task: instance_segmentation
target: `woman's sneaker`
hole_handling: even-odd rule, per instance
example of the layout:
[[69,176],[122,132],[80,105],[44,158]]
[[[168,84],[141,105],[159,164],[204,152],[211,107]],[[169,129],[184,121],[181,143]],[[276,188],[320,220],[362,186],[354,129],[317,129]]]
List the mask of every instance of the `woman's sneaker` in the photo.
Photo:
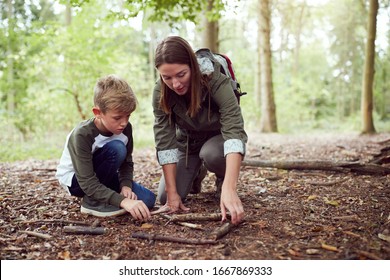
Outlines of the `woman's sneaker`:
[[90,198],[86,196],[84,196],[82,200],[80,209],[81,213],[86,214],[87,214],[99,217],[110,217],[122,215],[128,212],[124,209],[120,208],[105,203],[101,203]]

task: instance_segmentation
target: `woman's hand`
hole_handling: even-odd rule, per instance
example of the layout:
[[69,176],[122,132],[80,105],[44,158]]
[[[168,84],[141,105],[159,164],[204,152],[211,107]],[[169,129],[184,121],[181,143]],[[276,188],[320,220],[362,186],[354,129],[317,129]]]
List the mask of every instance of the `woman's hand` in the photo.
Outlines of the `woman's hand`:
[[239,198],[236,191],[229,190],[225,188],[225,190],[223,185],[222,187],[221,198],[220,204],[222,216],[222,221],[226,220],[227,209],[228,210],[231,216],[231,222],[234,224],[239,224],[242,220],[244,217],[244,209],[240,199]]
[[186,207],[185,207],[179,195],[178,195],[177,192],[170,194],[167,194],[167,199],[166,203],[164,207],[169,208],[166,210],[170,211],[167,213],[174,213],[178,211],[179,210],[188,211],[191,209]]
[[125,197],[119,205],[132,215],[132,217],[138,220],[146,220],[150,218],[151,218],[151,214],[148,208],[143,201],[126,198]]
[[222,216],[222,220],[226,220],[226,215],[227,209],[230,213],[231,217],[231,222],[234,224],[239,224],[244,217],[244,211],[242,203],[237,193],[237,185],[240,169],[242,159],[242,155],[238,153],[231,153],[226,156],[226,166],[225,177],[222,186],[220,205],[221,209]]
[[137,196],[134,192],[133,193],[131,188],[127,186],[123,186],[120,193],[121,194],[127,198],[134,200],[137,200]]

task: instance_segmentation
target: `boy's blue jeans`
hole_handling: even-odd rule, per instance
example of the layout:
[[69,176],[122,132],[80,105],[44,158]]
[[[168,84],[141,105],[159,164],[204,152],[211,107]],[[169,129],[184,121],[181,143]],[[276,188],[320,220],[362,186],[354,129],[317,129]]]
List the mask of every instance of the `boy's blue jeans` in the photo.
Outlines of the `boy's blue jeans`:
[[[115,140],[106,144],[93,154],[93,164],[95,173],[97,177],[102,184],[119,193],[120,193],[120,185],[118,175],[118,170],[119,168],[126,158],[127,154],[127,149],[123,142]],[[142,200],[148,208],[152,208],[154,206],[156,197],[152,191],[133,181],[132,190],[137,196],[138,200]],[[81,189],[79,184],[75,175],[72,177],[72,185],[68,188],[71,194],[78,197],[83,197],[86,193]]]

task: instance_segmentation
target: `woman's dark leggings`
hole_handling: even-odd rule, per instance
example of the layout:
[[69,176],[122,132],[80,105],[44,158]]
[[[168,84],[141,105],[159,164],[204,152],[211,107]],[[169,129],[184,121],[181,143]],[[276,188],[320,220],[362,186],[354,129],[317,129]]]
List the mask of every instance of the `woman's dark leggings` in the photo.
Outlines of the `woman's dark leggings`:
[[[217,178],[224,178],[226,167],[226,160],[224,154],[224,141],[221,134],[208,139],[202,147],[199,154],[195,154],[187,155],[188,159],[186,165],[186,154],[179,151],[179,160],[177,164],[177,169],[176,182],[177,192],[183,200],[191,190],[192,184],[196,177],[203,162],[208,171],[216,174]],[[161,204],[165,204],[166,202],[165,181],[164,176],[162,176],[159,184],[157,197]]]

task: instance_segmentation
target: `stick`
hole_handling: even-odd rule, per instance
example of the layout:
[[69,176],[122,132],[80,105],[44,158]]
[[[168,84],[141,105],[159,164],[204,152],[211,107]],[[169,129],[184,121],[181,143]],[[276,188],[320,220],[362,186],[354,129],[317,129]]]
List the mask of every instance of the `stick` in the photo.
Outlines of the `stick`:
[[13,239],[15,238],[11,236],[3,233],[0,233],[0,236],[8,239]]
[[307,183],[312,185],[327,186],[331,186],[333,185],[342,183],[348,180],[350,178],[346,178],[342,179],[333,181],[326,182],[316,181],[306,181]]
[[28,235],[44,239],[48,240],[52,239],[52,236],[50,235],[37,232],[29,231],[19,231],[19,233],[24,233]]
[[375,260],[382,260],[381,258],[372,253],[360,250],[356,251],[361,255],[370,259]]
[[236,226],[228,222],[226,223],[225,223],[221,226],[213,230],[210,235],[213,238],[211,239],[217,240],[224,236],[228,233],[231,232],[229,231],[235,227]]
[[36,171],[50,171],[48,172],[52,171],[50,172],[56,172],[56,169],[50,168],[34,168],[31,170]]
[[53,223],[70,224],[87,225],[89,225],[89,223],[81,221],[70,220],[54,219],[50,219],[46,220],[38,220],[22,221],[21,223],[25,224],[36,223]]
[[172,216],[170,216],[170,215],[161,213],[160,216],[164,218],[169,220],[169,222],[172,218]]
[[202,225],[196,224],[185,222],[178,222],[176,223],[182,226],[188,227],[193,229],[202,230],[203,230],[203,229]]
[[[202,225],[196,224],[185,222],[179,222],[175,221],[177,222],[173,222],[182,226],[184,226],[195,229],[203,230],[203,229]],[[165,214],[161,213],[160,216],[162,216],[164,218],[168,219],[168,222],[166,223],[170,223],[172,219],[172,216]]]
[[14,207],[13,210],[19,210],[29,206],[35,205],[35,202],[27,202],[29,203],[25,203],[25,204]]
[[365,174],[374,174],[383,175],[390,174],[390,168],[382,166],[377,164],[367,163],[366,164],[357,162],[338,162],[326,161],[294,160],[290,161],[286,160],[262,160],[264,161],[256,160],[246,160],[242,162],[242,166],[250,166],[270,168],[274,168],[288,170],[294,169],[301,170],[324,170],[341,172],[346,171],[350,171]]
[[105,228],[101,227],[96,227],[78,226],[65,226],[64,228],[64,232],[67,233],[78,234],[82,234],[99,235],[103,234],[106,232]]
[[151,215],[161,214],[162,213],[169,212],[170,210],[171,209],[167,206],[166,205],[162,206],[158,209],[154,211],[151,211]]
[[[196,221],[217,221],[222,220],[222,215],[219,213],[203,214],[194,213],[190,214],[179,214],[167,216],[170,217],[170,222],[177,222]],[[165,217],[166,217],[166,215],[162,216]]]
[[358,221],[359,219],[360,218],[356,215],[348,215],[346,216],[338,216],[332,217],[333,220],[348,221]]
[[211,244],[215,244],[218,243],[214,240],[200,239],[186,238],[171,236],[166,236],[153,234],[149,234],[141,232],[137,232],[132,234],[132,238],[137,238],[150,240],[154,240],[172,242],[188,244],[200,245]]
[[100,221],[97,217],[92,224],[91,227],[94,228],[98,227],[100,225]]

